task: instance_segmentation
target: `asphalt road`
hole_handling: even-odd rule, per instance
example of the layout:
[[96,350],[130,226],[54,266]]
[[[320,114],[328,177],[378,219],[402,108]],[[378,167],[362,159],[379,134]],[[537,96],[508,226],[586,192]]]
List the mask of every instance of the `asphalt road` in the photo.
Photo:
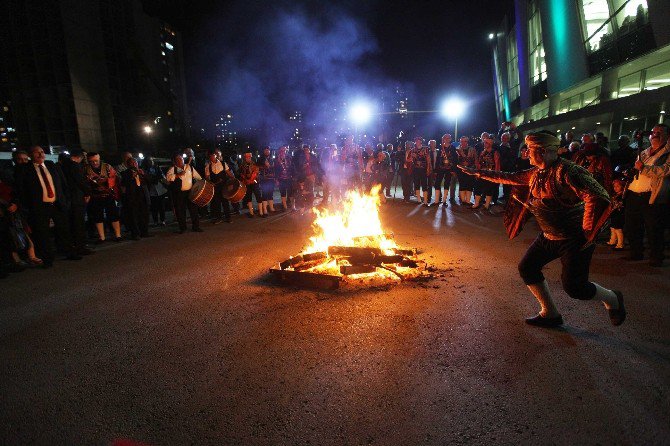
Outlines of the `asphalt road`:
[[309,220],[290,213],[262,220],[237,217],[232,225],[204,226],[205,232],[180,235],[161,230],[154,239],[105,245],[81,262],[60,261],[50,270],[27,271],[0,282],[0,444],[109,444],[120,438],[151,444],[382,444],[669,444],[670,432],[670,268],[654,269],[644,263],[622,264],[606,247],[597,247],[591,278],[607,287],[623,290],[630,315],[622,327],[611,327],[602,303],[573,301],[559,287],[560,264],[550,264],[546,273],[566,323],[564,329],[550,330],[526,326],[522,319],[538,309],[519,278],[515,266],[537,231],[531,223],[516,241],[507,241],[500,217],[478,214],[470,210],[423,208],[398,203],[384,207],[383,222],[403,245],[419,247],[444,276],[423,284],[403,284],[390,289],[319,291],[279,286],[267,274],[270,265],[300,251],[309,231]]

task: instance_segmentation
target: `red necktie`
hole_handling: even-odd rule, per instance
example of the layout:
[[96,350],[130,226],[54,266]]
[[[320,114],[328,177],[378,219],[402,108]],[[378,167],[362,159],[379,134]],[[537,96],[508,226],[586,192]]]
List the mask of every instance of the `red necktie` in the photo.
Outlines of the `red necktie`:
[[54,192],[48,179],[45,171],[43,165],[40,164],[39,167],[40,173],[42,177],[44,183],[47,189],[47,194],[48,198],[53,198],[54,196]]

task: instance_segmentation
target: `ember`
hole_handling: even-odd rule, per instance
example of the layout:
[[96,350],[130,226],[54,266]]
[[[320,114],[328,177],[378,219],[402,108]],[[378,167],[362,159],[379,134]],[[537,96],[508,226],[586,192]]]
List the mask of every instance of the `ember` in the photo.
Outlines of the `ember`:
[[313,224],[314,236],[310,237],[310,245],[300,254],[280,263],[278,268],[272,268],[271,272],[284,281],[296,282],[301,284],[318,286],[323,284],[336,289],[342,281],[374,284],[405,281],[422,277],[425,272],[425,262],[418,259],[416,249],[401,249],[396,243],[392,235],[383,230],[379,214],[379,186],[375,186],[369,194],[361,194],[351,190],[337,211],[314,209],[316,217]]

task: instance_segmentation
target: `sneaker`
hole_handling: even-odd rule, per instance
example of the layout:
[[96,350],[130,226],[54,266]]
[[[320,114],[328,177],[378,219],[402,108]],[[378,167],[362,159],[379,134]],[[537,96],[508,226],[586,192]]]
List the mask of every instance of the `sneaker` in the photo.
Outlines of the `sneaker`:
[[541,316],[539,313],[536,316],[525,319],[525,322],[530,325],[547,328],[552,328],[557,327],[563,324],[563,320],[561,315],[555,317],[549,318]]
[[622,292],[617,290],[613,290],[617,297],[618,305],[618,309],[612,309],[608,310],[608,312],[612,325],[617,326],[621,325],[624,321],[626,317],[626,310],[624,305],[623,296]]

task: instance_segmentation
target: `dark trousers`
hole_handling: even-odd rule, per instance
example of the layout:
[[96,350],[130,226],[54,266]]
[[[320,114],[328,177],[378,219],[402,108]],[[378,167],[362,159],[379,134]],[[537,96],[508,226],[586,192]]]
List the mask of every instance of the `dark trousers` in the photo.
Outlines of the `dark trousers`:
[[258,183],[251,183],[253,184],[248,184],[245,196],[243,200],[244,206],[248,203],[252,202],[252,197],[255,197],[257,203],[262,203],[262,197],[259,185]]
[[190,215],[193,229],[198,229],[200,221],[198,206],[191,202],[189,198],[190,191],[179,191],[172,194],[174,214],[179,226],[180,230],[186,230],[187,226],[186,221],[186,214],[187,208]]
[[646,232],[648,244],[650,248],[650,260],[655,261],[662,261],[664,258],[664,231],[666,226],[667,214],[667,204],[649,204],[650,193],[638,193],[627,191],[625,201],[625,220],[624,233],[630,244],[632,256],[642,256],[644,249],[643,239]]
[[409,200],[414,193],[412,185],[412,177],[409,172],[405,169],[400,171],[400,172],[403,195],[404,200]]
[[541,233],[530,246],[518,266],[519,272],[526,285],[538,284],[544,280],[542,269],[545,265],[560,257],[562,265],[561,281],[563,288],[571,298],[582,300],[588,300],[594,297],[596,292],[595,285],[589,281],[589,271],[591,259],[595,248],[594,244],[582,250],[586,240],[582,237],[563,240],[549,240]]
[[151,210],[152,218],[154,223],[165,222],[165,195],[159,196],[150,196],[151,204]]
[[[458,177],[457,177],[456,173],[452,172],[450,173],[449,182],[449,191],[450,199],[455,202],[456,194],[456,189]],[[445,193],[446,191],[446,179],[445,181]]]
[[70,209],[69,214],[69,223],[73,248],[78,252],[85,249],[86,241],[86,232],[85,209],[83,205],[75,205],[73,204]]
[[135,194],[127,196],[126,205],[126,224],[133,237],[145,236],[148,234],[149,212],[149,208],[143,191],[140,188]]
[[215,185],[214,195],[210,204],[210,211],[214,219],[220,219],[222,214],[222,208],[226,220],[230,220],[231,211],[230,206],[230,201],[223,197],[224,183],[222,182]]
[[53,262],[54,258],[54,252],[51,243],[50,220],[54,221],[56,238],[69,256],[75,253],[72,245],[68,219],[68,215],[55,204],[40,203],[31,208],[28,219],[32,232],[31,236],[36,250],[36,255],[48,264]]
[[429,181],[428,176],[425,169],[414,169],[413,173],[413,177],[414,187],[415,191],[421,190],[424,191],[428,191],[428,185]]

